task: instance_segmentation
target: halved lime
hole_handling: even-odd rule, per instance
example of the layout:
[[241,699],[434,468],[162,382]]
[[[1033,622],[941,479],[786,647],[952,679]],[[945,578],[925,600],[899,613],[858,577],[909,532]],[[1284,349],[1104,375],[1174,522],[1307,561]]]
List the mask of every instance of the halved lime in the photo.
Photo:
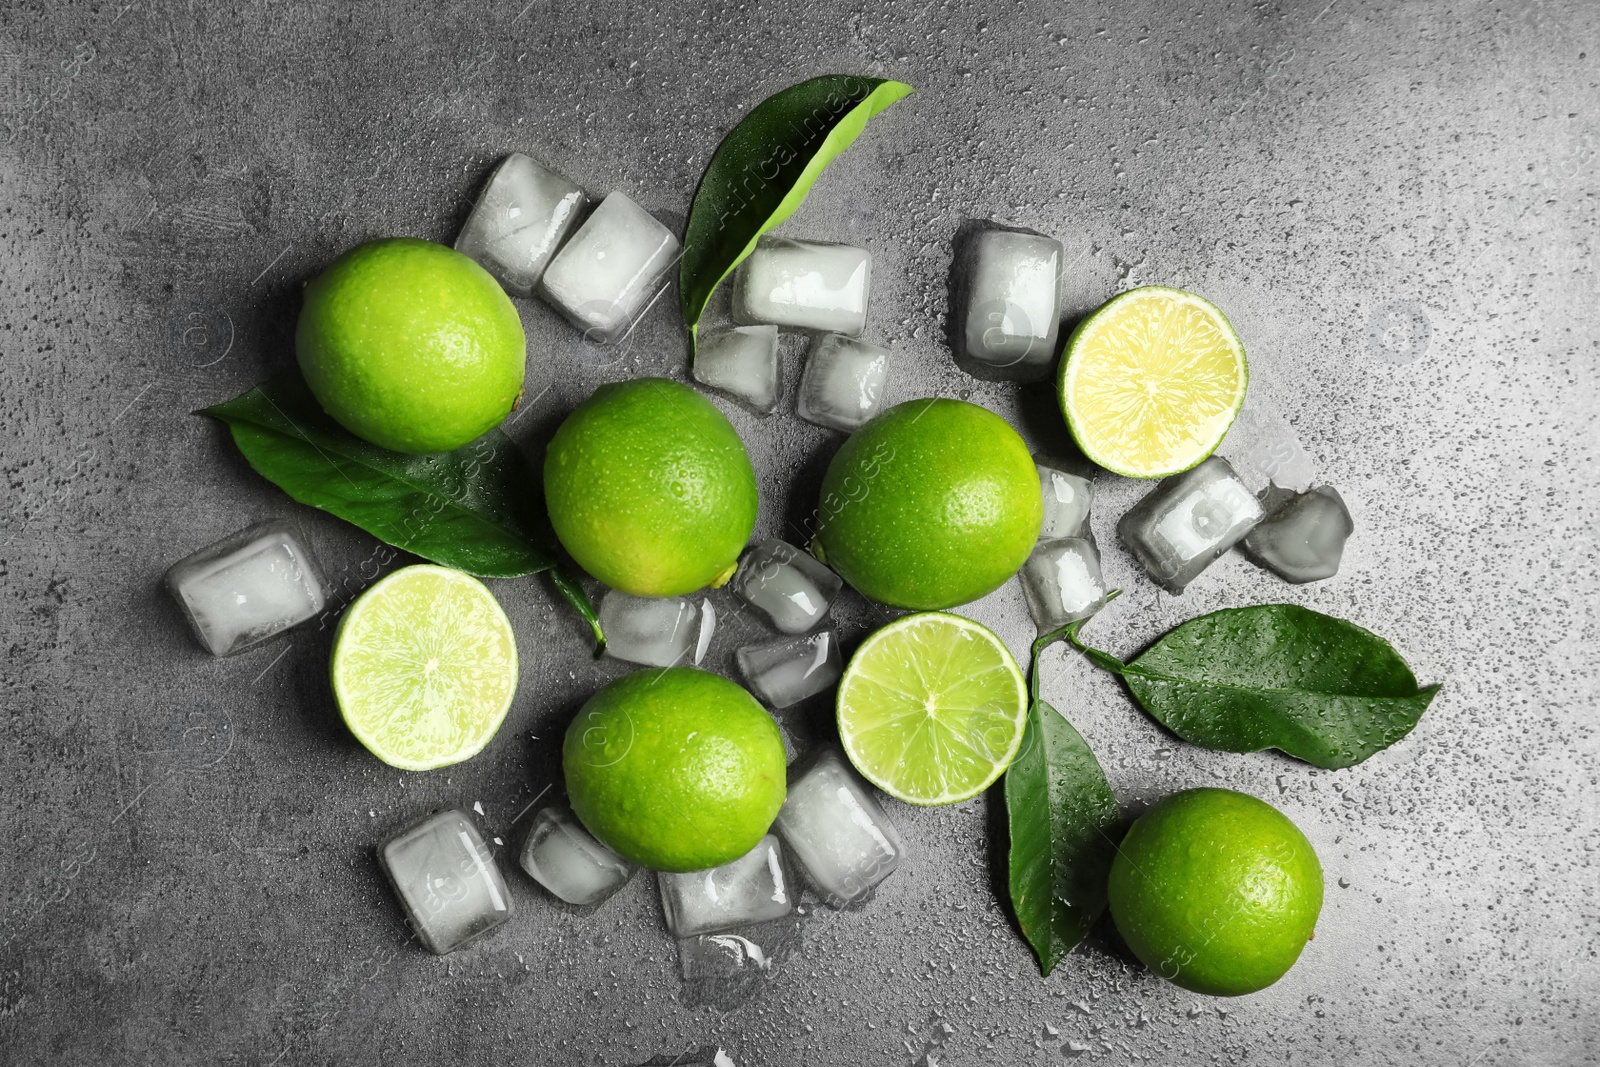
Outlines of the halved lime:
[[1071,434],[1089,460],[1117,474],[1138,478],[1161,478],[1190,469],[1215,452],[1243,403],[1249,374],[1242,343],[1221,311],[1203,298],[1174,288],[1142,287],[1117,295],[1085,319],[1067,339],[1058,374],[1058,397]]
[[367,589],[345,612],[335,638],[331,669],[333,690],[346,724],[365,747],[386,763],[407,770],[430,770],[457,763],[479,752],[495,734],[510,707],[518,679],[518,660],[510,623],[490,591],[478,580],[460,571],[433,565],[414,565],[397,570]]
[[868,780],[896,798],[918,805],[946,804],[968,799],[991,785],[1017,755],[1026,719],[1027,695],[1022,671],[1004,643],[984,625],[950,613],[930,612],[905,616],[870,635],[853,657],[838,688],[837,707],[841,738],[849,759]]

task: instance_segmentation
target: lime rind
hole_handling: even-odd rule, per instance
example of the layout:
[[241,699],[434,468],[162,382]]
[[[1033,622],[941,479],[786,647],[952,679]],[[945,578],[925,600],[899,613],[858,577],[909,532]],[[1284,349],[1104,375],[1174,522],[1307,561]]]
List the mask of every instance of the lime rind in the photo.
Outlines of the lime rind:
[[981,793],[1001,775],[1019,751],[1026,717],[1026,685],[1019,665],[1001,640],[984,625],[950,613],[926,612],[903,617],[872,634],[852,658],[839,687],[837,708],[841,738],[848,758],[869,781],[892,796],[912,804],[928,806],[959,802]]
[[[1221,309],[1198,295],[1167,287],[1149,286],[1118,294],[1080,323],[1065,343],[1058,378],[1058,395],[1070,434],[1088,459],[1114,473],[1136,478],[1163,478],[1192,468],[1216,451],[1242,407],[1248,383],[1248,367],[1242,343]],[[1103,365],[1084,370],[1097,355]],[[1162,382],[1176,387],[1161,390]]]
[[406,770],[430,770],[461,762],[485,748],[503,722],[515,693],[519,664],[510,622],[488,589],[466,573],[435,565],[417,565],[396,570],[363,593],[343,615],[335,640],[331,671],[334,692],[344,720],[358,740],[384,763]]

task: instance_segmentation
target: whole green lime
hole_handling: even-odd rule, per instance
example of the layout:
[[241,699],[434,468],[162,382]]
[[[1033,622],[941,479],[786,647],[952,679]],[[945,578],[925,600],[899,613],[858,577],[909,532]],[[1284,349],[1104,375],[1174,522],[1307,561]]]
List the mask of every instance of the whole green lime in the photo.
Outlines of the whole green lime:
[[1319,860],[1304,834],[1276,808],[1254,797],[1222,788],[1197,788],[1165,797],[1132,824],[1112,864],[1108,889],[1110,909],[1120,934],[1143,963],[1179,986],[1203,994],[1225,996],[1248,994],[1272,985],[1290,969],[1313,934],[1323,899],[1323,874]]
[[951,608],[988,594],[1015,574],[1031,552],[1041,529],[1043,507],[1038,472],[1023,441],[1003,419],[981,407],[961,401],[929,398],[902,403],[869,420],[848,439],[828,466],[822,486],[814,551],[863,595],[893,606],[925,610]]
[[408,453],[439,453],[459,448],[502,422],[522,393],[527,345],[518,313],[498,283],[473,260],[443,245],[407,237],[371,241],[345,252],[307,285],[296,334],[297,357],[306,382],[327,413],[354,434],[381,447]]
[[587,572],[611,587],[638,596],[676,596],[727,580],[755,525],[758,503],[755,474],[742,440],[724,415],[700,393],[678,382],[654,377],[602,385],[566,418],[549,444],[544,466],[546,500],[553,527],[563,546]]
[[571,807],[594,836],[622,856],[642,865],[666,871],[699,870],[727,863],[752,851],[769,829],[786,797],[786,759],[776,722],[748,692],[732,681],[696,668],[645,669],[610,682],[586,702],[564,737],[563,766]]

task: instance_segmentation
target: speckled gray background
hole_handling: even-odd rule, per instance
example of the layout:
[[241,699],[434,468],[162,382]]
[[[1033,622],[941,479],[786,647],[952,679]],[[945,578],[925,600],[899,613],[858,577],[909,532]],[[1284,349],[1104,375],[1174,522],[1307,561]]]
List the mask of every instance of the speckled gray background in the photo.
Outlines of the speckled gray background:
[[[630,6],[614,3],[6,3],[0,13],[0,462],[5,478],[0,614],[5,709],[0,784],[0,1060],[76,1064],[636,1063],[716,1048],[749,1065],[1046,1064],[1072,1054],[1111,1063],[1579,1064],[1600,1059],[1600,805],[1596,792],[1596,217],[1600,6],[1582,0],[1053,4],[1026,2]],[[943,340],[951,238],[966,219],[1000,218],[1039,228],[1067,244],[1071,314],[1141,281],[1192,287],[1225,308],[1246,341],[1254,372],[1244,422],[1223,450],[1259,475],[1267,456],[1340,487],[1358,523],[1340,576],[1293,589],[1231,556],[1174,599],[1136,575],[1111,526],[1143,487],[1104,477],[1096,520],[1111,579],[1128,590],[1088,631],[1106,648],[1128,653],[1181,619],[1222,606],[1290,599],[1350,618],[1393,639],[1423,679],[1446,687],[1411,737],[1359,767],[1329,774],[1273,755],[1218,755],[1179,744],[1140,715],[1116,684],[1057,651],[1047,655],[1045,693],[1085,732],[1130,811],[1188,784],[1223,783],[1271,799],[1306,829],[1327,868],[1328,898],[1316,939],[1284,982],[1243,1000],[1195,998],[1138,969],[1103,931],[1043,981],[995,895],[991,801],[925,811],[889,806],[916,855],[861,912],[812,914],[755,995],[685,987],[648,876],[592,915],[561,909],[510,864],[518,814],[551,782],[564,720],[618,665],[589,659],[583,634],[539,580],[492,582],[516,625],[523,663],[520,695],[500,738],[476,760],[444,772],[399,775],[370,758],[340,727],[325,684],[328,633],[311,631],[231,660],[203,655],[157,583],[172,560],[253,520],[293,514],[347,598],[374,575],[374,541],[288,499],[253,475],[196,408],[234,395],[287,362],[299,282],[343,247],[380,234],[451,239],[486,168],[510,149],[528,150],[596,193],[618,188],[678,224],[711,149],[743,109],[787,83],[830,71],[896,76],[916,85],[824,178],[787,233],[865,243],[878,259],[869,337],[894,347],[890,398],[963,395],[1011,417],[1039,447],[1064,436],[1047,388],[973,380],[954,365]],[[372,858],[374,842],[431,805],[480,802],[519,912],[494,939],[447,959],[416,950]],[[509,428],[531,451],[595,384],[637,372],[684,375],[686,348],[668,297],[621,351],[598,355],[540,304],[525,302],[531,403]],[[836,436],[784,413],[764,421],[729,408],[763,476],[763,532],[781,533],[806,510]],[[1015,583],[970,608],[1021,653],[1032,633]],[[827,733],[825,701],[780,716],[801,749]],[[850,599],[839,610],[850,641],[878,616]],[[717,637],[719,663],[760,627],[737,621]]]

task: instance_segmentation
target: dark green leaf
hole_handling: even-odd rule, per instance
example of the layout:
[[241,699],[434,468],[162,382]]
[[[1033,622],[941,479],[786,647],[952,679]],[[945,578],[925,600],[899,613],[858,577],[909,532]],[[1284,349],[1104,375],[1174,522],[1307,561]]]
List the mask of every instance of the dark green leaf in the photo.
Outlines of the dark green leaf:
[[[556,557],[554,537],[543,514],[539,478],[518,447],[497,429],[453,453],[419,457],[388,451],[355,437],[324,413],[297,371],[287,371],[225,403],[202,411],[224,422],[250,465],[296,500],[343,518],[383,541],[428,560],[482,576],[511,577],[553,569]],[[557,570],[553,574],[559,591],[599,632],[594,610],[582,588]]]
[[680,267],[680,302],[685,323],[695,336],[699,319],[714,289],[753,249],[759,236],[783,222],[797,209],[822,171],[856,139],[869,119],[913,91],[910,86],[897,81],[832,74],[810,80],[781,91],[758,105],[727,135],[711,159],[692,204]]
[[1030,709],[1020,752],[1006,773],[1004,787],[1010,833],[1009,892],[1022,932],[1036,952],[1042,972],[1048,976],[1061,958],[1080,942],[1106,906],[1107,879],[1115,849],[1115,831],[1121,812],[1097,759],[1072,725],[1038,696],[1038,661],[1041,650],[1060,635],[1060,631],[1036,641],[1030,666]]
[[1074,625],[1067,637],[1101,666],[1122,675],[1140,706],[1182,739],[1207,748],[1239,752],[1274,748],[1320,767],[1339,768],[1359,763],[1408,734],[1440,688],[1436,685],[1419,688],[1410,668],[1386,640],[1352,623],[1294,605],[1280,604],[1221,610],[1180,624],[1128,664],[1081,644]]
[[563,567],[557,566],[550,570],[552,580],[557,589],[568,602],[584,619],[590,626],[596,640],[595,655],[597,659],[604,651],[606,646],[606,638],[601,627],[597,612],[581,586]]

